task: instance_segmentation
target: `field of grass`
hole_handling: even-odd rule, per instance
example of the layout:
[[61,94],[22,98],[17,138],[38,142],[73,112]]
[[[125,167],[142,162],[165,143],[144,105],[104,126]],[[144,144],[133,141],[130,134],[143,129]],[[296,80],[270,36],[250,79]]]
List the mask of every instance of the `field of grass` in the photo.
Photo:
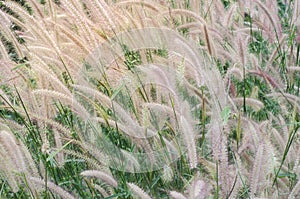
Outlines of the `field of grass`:
[[194,199],[259,198],[286,199],[300,198],[300,1],[296,0],[73,0],[0,0],[0,198],[88,198]]

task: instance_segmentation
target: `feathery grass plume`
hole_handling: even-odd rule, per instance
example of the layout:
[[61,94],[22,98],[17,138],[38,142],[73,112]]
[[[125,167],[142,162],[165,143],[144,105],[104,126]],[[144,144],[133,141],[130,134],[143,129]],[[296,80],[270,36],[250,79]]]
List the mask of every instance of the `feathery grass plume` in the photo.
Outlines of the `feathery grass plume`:
[[172,198],[177,199],[187,199],[183,194],[176,191],[170,191],[170,194],[169,194]]
[[198,21],[202,24],[206,24],[205,18],[204,20],[203,17],[202,17],[191,11],[184,9],[170,9],[172,10],[161,13],[161,16],[166,16],[170,15],[170,11],[172,15],[172,17],[177,15],[189,17],[193,18],[193,19]]
[[[264,104],[259,100],[252,98],[245,98],[247,106],[249,106],[255,110],[256,111],[257,111],[261,110],[264,106]],[[234,98],[233,101],[237,106],[241,106],[243,103],[244,98]]]
[[5,153],[8,153],[8,157],[15,163],[17,168],[16,170],[18,170],[21,172],[25,171],[25,161],[21,151],[19,147],[17,147],[17,141],[13,135],[12,134],[5,131],[1,131],[1,144],[3,148]]
[[273,161],[274,157],[272,153],[272,149],[269,143],[260,143],[258,147],[256,152],[252,173],[251,171],[251,176],[250,189],[251,197],[258,196],[263,196],[265,190],[272,192],[273,191],[270,185],[272,184],[271,180],[272,180],[270,176],[271,175],[275,165],[274,165]]
[[290,72],[295,73],[296,72],[300,72],[300,68],[297,66],[289,66],[288,68],[287,66],[287,71]]
[[[29,1],[31,5],[31,12],[32,12],[36,13],[39,17],[44,18],[44,14],[47,14],[43,12],[43,6],[42,4],[38,4],[37,2],[30,0]],[[51,13],[52,15],[52,12]]]
[[[144,8],[150,8],[148,9],[152,10],[156,12],[159,12],[161,6],[157,4],[156,4],[152,1],[145,1],[129,0],[124,0],[126,1],[121,1],[116,3],[116,6],[124,6],[124,7],[132,5],[140,6]],[[144,9],[142,9],[140,10],[144,11]]]
[[246,39],[241,37],[241,35],[239,35],[238,40],[237,49],[239,54],[240,62],[243,68],[246,66],[247,61],[248,61],[246,56],[247,54],[246,50],[247,51],[246,45],[247,46],[248,41],[247,37]]
[[[245,119],[242,120],[242,125],[244,128],[243,133],[243,137],[240,145],[238,149],[239,157],[242,161],[240,168],[244,167],[242,173],[246,178],[252,180],[250,181],[251,193],[251,197],[255,196],[263,196],[264,191],[270,192],[270,193],[274,191],[271,186],[272,182],[271,174],[277,165],[276,158],[276,151],[271,139],[271,135],[266,132],[270,131],[266,128],[253,122],[249,123],[250,122]],[[256,154],[253,156],[249,154]],[[280,185],[281,190],[283,186]]]
[[107,193],[109,192],[107,191],[102,187],[100,185],[94,184],[93,183],[94,188],[99,191],[101,195],[105,198],[107,198],[112,194]]
[[275,78],[273,75],[268,74],[268,73],[261,70],[248,70],[248,74],[251,74],[256,75],[263,78],[268,85],[269,85],[271,89],[274,88],[273,90],[276,89],[282,89],[284,87],[283,84],[279,78],[278,80],[275,74]]
[[162,175],[162,180],[167,183],[169,182],[173,182],[172,181],[174,178],[174,172],[170,166],[166,166],[163,168]]
[[116,13],[114,13],[112,9],[113,7],[108,5],[107,1],[99,0],[97,1],[85,1],[87,8],[90,12],[90,14],[93,18],[94,16],[94,21],[100,20],[105,23],[101,26],[108,27],[109,27],[109,29],[113,31],[116,29],[117,25],[116,24],[116,20],[118,19],[118,15],[116,18]]
[[63,93],[58,92],[56,91],[44,89],[38,89],[31,92],[35,95],[42,95],[51,97],[54,99],[63,101],[67,104],[81,117],[86,119],[90,117],[90,115],[84,107],[80,104],[74,100],[74,98],[68,96]]
[[[216,126],[218,126],[216,131],[213,132],[218,133],[221,131],[222,127],[219,126],[221,123],[220,113],[221,111],[219,107],[219,106],[224,107],[226,103],[226,96],[223,83],[222,78],[219,77],[219,72],[214,70],[214,68],[209,69],[204,66],[201,70],[205,70],[201,74],[201,76],[205,76],[202,80],[207,86],[213,98],[212,102],[213,106],[213,116],[212,123]],[[179,38],[176,36],[178,39],[174,41],[179,41],[177,42],[178,46],[180,44],[185,47],[185,52],[181,52],[181,49],[179,48],[176,49],[177,52],[186,55],[186,59],[190,62],[193,67],[197,68],[202,65],[199,64],[203,61],[198,60],[196,55],[197,53],[189,46],[184,43],[186,42],[181,42]],[[149,34],[150,38],[154,37],[150,34],[152,33],[150,28],[150,30],[143,34]],[[130,36],[134,38],[136,37],[135,32],[131,32]],[[149,44],[145,45],[146,44],[142,45],[144,49],[146,47],[144,46],[149,46]],[[219,146],[219,143],[216,142],[214,146]],[[172,32],[169,32],[169,36],[172,36]],[[170,44],[166,41],[164,42],[168,45]],[[172,47],[168,49],[173,49],[173,47],[171,46],[169,46]],[[214,137],[220,137],[218,136],[211,136]],[[221,140],[225,141],[225,138]],[[174,47],[174,42],[173,43],[172,41],[173,45]],[[214,77],[213,79],[210,77]],[[216,82],[218,86],[216,86]],[[125,40],[124,37],[123,40]],[[136,44],[135,47],[136,49]],[[227,153],[222,153],[225,154]]]
[[[178,109],[179,103],[179,96],[175,83],[176,83],[175,76],[171,73],[172,69],[168,69],[163,66],[153,65],[145,65],[147,66],[142,66],[137,68],[141,71],[138,75],[131,75],[128,72],[125,78],[129,78],[131,83],[129,88],[128,88],[130,96],[134,96],[137,91],[141,88],[147,88],[148,84],[154,87],[156,92],[157,97],[154,97],[155,99],[158,103],[162,103],[167,105],[170,106],[170,100],[166,100],[168,95],[171,96],[174,101],[174,105],[176,110]],[[141,99],[137,99],[133,98],[133,101],[138,100],[134,103],[139,104]],[[147,92],[146,95],[150,95]],[[149,101],[151,100],[145,100],[147,101],[145,102]],[[150,91],[146,91],[149,92],[150,94]],[[140,82],[141,80],[142,84]]]
[[55,143],[55,147],[53,148],[55,148],[59,151],[56,156],[55,158],[57,162],[59,167],[62,167],[64,165],[65,161],[65,156],[63,152],[61,150],[64,148],[63,143],[62,136],[61,138],[60,131],[59,133],[56,129],[52,129]]
[[1,150],[0,155],[1,162],[2,162],[0,167],[1,171],[1,173],[3,173],[7,180],[13,192],[17,192],[19,189],[20,180],[14,175],[18,173],[19,172],[25,172],[24,166],[25,166],[24,160],[20,150],[17,146],[14,139],[15,139],[11,134],[5,131],[1,131],[0,134],[0,146]]
[[154,2],[155,1],[145,1],[127,0],[129,1],[125,1],[115,2],[114,6],[122,10],[125,16],[129,19],[130,19],[131,23],[127,22],[127,27],[123,27],[123,29],[135,28],[154,27],[159,27],[163,26],[163,20],[158,19],[156,16],[163,12],[167,10],[167,7]]
[[263,166],[264,168],[264,146],[263,144],[259,146],[256,153],[255,158],[251,180],[251,184],[250,188],[251,192],[251,197],[253,197],[258,194],[258,188],[264,184],[264,182],[259,179],[263,178],[265,176],[263,170],[264,172]]
[[185,113],[187,109],[188,108],[186,102],[184,107],[183,108],[183,115],[180,116],[180,125],[183,136],[183,138],[187,148],[190,166],[190,168],[196,168],[197,166],[198,161],[197,158],[196,143],[195,138],[196,135],[194,130],[193,129],[193,124],[192,124],[188,121],[191,121],[190,118],[185,117],[184,115],[188,116],[184,113]]
[[71,129],[69,127],[65,126],[58,122],[53,120],[54,119],[49,119],[45,117],[40,116],[42,115],[36,115],[38,114],[31,113],[30,116],[32,121],[36,122],[40,122],[44,124],[51,129],[54,129],[56,131],[65,138],[66,138],[70,139],[72,135]]
[[134,194],[136,196],[142,199],[151,199],[151,197],[143,190],[138,186],[133,183],[127,183],[127,184],[130,189]]
[[6,61],[10,60],[10,58],[6,48],[2,41],[0,39],[0,60]]
[[[274,49],[273,50],[268,59],[268,62],[267,63],[264,71],[266,71],[271,70],[272,72],[275,71],[274,67],[278,67],[278,64],[275,65],[273,64],[276,59],[276,57],[280,54],[282,49],[280,48],[285,45],[284,44],[287,38],[287,35],[283,35],[278,39],[278,43],[276,48]],[[273,73],[276,75],[279,75],[275,73]],[[278,70],[280,69],[275,68]]]
[[[281,154],[284,153],[285,148],[288,141],[289,130],[287,129],[285,130],[281,129],[271,128],[272,132],[271,136],[272,142],[275,148],[276,150],[277,148],[277,154]],[[293,164],[297,165],[297,162],[295,162],[295,159],[297,159],[298,155],[297,149],[294,147],[292,145],[286,157],[287,164]],[[286,125],[288,125],[287,123]]]
[[215,52],[213,44],[211,41],[210,36],[207,29],[206,25],[203,25],[204,38],[205,38],[206,43],[208,51],[208,53],[212,56],[216,55],[215,54]]
[[[45,20],[42,18],[37,19],[35,18],[26,11],[25,8],[16,3],[11,1],[4,2],[4,5],[11,9],[13,11],[17,13],[18,13],[19,17],[26,22],[26,26],[16,17],[9,15],[10,17],[16,24],[21,26],[25,30],[29,30],[31,34],[32,33],[36,33],[36,37],[34,38],[38,39],[37,38],[42,40],[44,44],[50,44],[51,47],[55,49],[56,52],[59,52],[59,49],[56,43],[51,35],[51,32],[47,31],[45,26],[44,25]],[[41,37],[41,36],[43,32],[43,37]],[[35,27],[38,26],[38,28]]]
[[[216,163],[216,175],[218,179],[218,185],[221,191],[222,195],[227,196],[229,193],[231,185],[231,183],[235,182],[232,180],[231,175],[228,165],[229,166],[227,153],[227,144],[226,137],[223,135],[213,134],[216,136],[210,139],[213,139],[213,154],[214,160]],[[218,130],[213,128],[215,127],[211,127],[213,132]]]
[[276,37],[270,38],[276,40],[276,38],[277,37],[280,38],[282,33],[282,31],[279,17],[278,12],[277,2],[273,0],[266,2],[265,4],[258,0],[255,0],[255,2],[261,9],[264,12],[271,23],[273,27],[273,30],[269,30],[269,32],[271,32],[275,34]]
[[237,7],[236,3],[233,3],[230,7],[226,13],[226,15],[223,20],[222,25],[225,27],[230,28],[232,25],[234,16],[236,13]]
[[[131,168],[130,172],[134,173],[135,171],[142,170],[141,167],[141,165],[139,161],[135,155],[136,154],[132,154],[132,153],[125,150],[121,150],[122,155],[124,158],[125,161],[126,159],[126,164],[127,168],[129,167]],[[116,162],[118,162],[117,160]]]
[[[295,156],[295,159],[292,171],[295,173],[299,173],[300,165],[299,166],[299,161],[300,159],[298,155],[296,158]],[[299,149],[298,148],[297,153],[299,153]]]
[[62,6],[70,15],[74,20],[75,24],[79,26],[81,31],[82,31],[82,36],[86,38],[87,42],[91,44],[94,47],[96,47],[98,42],[97,41],[95,37],[95,34],[91,33],[93,32],[90,25],[92,24],[88,22],[91,21],[87,18],[84,12],[84,10],[81,4],[81,2],[77,1],[67,0],[63,0],[60,2]]
[[51,23],[56,26],[61,35],[61,37],[65,37],[68,38],[69,42],[74,43],[78,48],[79,52],[83,51],[82,52],[83,55],[91,53],[91,46],[89,46],[85,40],[81,37],[73,32],[72,33],[72,29],[70,29],[66,26],[63,26],[63,24],[59,24],[51,21],[48,23]]
[[[234,160],[235,174],[236,176],[235,181],[232,186],[230,192],[229,197],[232,198],[238,198],[240,190],[245,189],[247,190],[248,189],[248,185],[245,183],[246,179],[247,181],[246,176],[248,176],[248,172],[243,164],[241,159],[239,155],[235,152],[234,152],[235,154],[233,155],[234,159],[232,160]],[[248,194],[248,191],[246,191],[244,192]]]
[[[153,152],[153,146],[152,146],[145,142],[141,143],[140,139],[135,138],[135,136],[130,139],[131,142],[136,143],[138,148],[141,147],[145,153],[141,152],[128,152],[122,149],[120,149],[115,146],[106,138],[102,135],[97,133],[96,137],[100,141],[96,142],[89,140],[83,144],[84,148],[88,150],[96,159],[106,166],[108,166],[123,171],[124,169],[128,172],[144,172],[149,170],[147,169],[152,169],[156,170],[162,166],[166,161],[162,158],[163,153],[162,149],[157,151]],[[121,132],[126,132],[128,131],[126,127],[122,128],[120,124],[118,124],[118,127]],[[145,166],[141,166],[142,163]]]
[[[185,118],[189,115],[188,111],[186,111],[190,109],[186,103],[184,103],[185,105],[183,109],[181,110],[176,110],[178,105],[182,104],[178,98],[179,95],[175,92],[177,91],[172,89],[175,87],[171,85],[171,83],[176,81],[169,81],[175,78],[166,75],[160,68],[159,70],[156,66],[154,67],[150,67],[149,69],[149,66],[146,68],[139,68],[143,70],[151,79],[154,77],[153,83],[155,83],[155,85],[160,85],[167,90],[171,91],[172,95],[174,95],[174,101],[175,111],[179,113],[180,119],[181,132],[187,149],[191,168],[192,168],[196,167],[197,161],[196,155],[195,138],[194,139],[195,134],[193,128],[194,124],[188,122],[193,120],[191,118],[187,119]],[[159,71],[159,73],[154,72],[156,73],[151,72],[150,68],[152,68]],[[144,84],[147,84],[147,79],[143,80]],[[162,92],[161,96],[166,94],[162,94],[165,92],[167,93],[166,91],[162,91]],[[134,86],[132,86],[131,89],[135,90]],[[170,110],[172,110],[171,107]],[[161,75],[164,74],[163,76]]]
[[[116,155],[104,154],[92,143],[98,139],[106,138],[98,128],[108,129],[110,135],[114,132],[126,137],[129,147],[134,147],[134,151],[120,150],[120,156],[127,160],[132,172],[141,171],[145,167],[140,160],[144,158],[146,163],[168,163],[168,155],[176,159],[181,151],[172,134],[179,134],[188,148],[188,164],[193,168],[200,163],[208,173],[202,181],[212,186],[217,197],[267,197],[276,198],[298,186],[292,176],[278,178],[276,187],[271,187],[272,176],[269,172],[277,168],[275,157],[281,157],[288,141],[290,117],[291,104],[299,110],[298,95],[284,92],[287,75],[280,72],[280,65],[292,59],[297,50],[292,43],[294,38],[283,35],[281,29],[294,30],[294,24],[299,12],[299,1],[292,1],[285,5],[275,1],[240,1],[236,2],[222,1],[171,1],[149,0],[143,1],[127,0],[123,1],[103,0],[63,0],[58,3],[47,1],[44,5],[32,0],[27,2],[32,8],[32,16],[24,8],[11,0],[1,3],[16,13],[19,17],[0,11],[0,28],[4,39],[0,44],[0,57],[5,60],[1,63],[1,84],[17,85],[21,97],[29,114],[37,128],[53,128],[53,135],[59,148],[63,143],[61,139],[78,137],[71,149],[63,149],[64,153],[86,162],[86,171],[97,170],[104,172],[101,164],[109,165],[109,161],[113,160],[119,165],[123,160]],[[239,83],[236,79],[242,79],[241,65],[249,67],[245,74],[265,80],[262,86],[255,82],[248,82],[251,88],[246,88],[248,104],[262,111],[270,118],[261,123],[256,121],[255,116],[246,114],[241,116],[238,109],[240,102]],[[188,197],[171,190],[179,190],[181,185],[190,177],[188,166],[179,160],[174,169],[179,165],[186,167],[178,172],[178,181],[162,188],[155,197],[160,198],[162,192],[176,198]],[[280,171],[289,175],[291,168],[299,176],[298,159],[299,143],[295,139]],[[73,105],[71,110],[81,116],[62,127],[61,114],[52,102],[58,99],[64,105]],[[10,39],[19,54],[29,60],[23,65],[18,65],[8,62],[11,58],[5,42]],[[3,88],[0,92],[4,101],[1,111],[9,103],[22,115],[26,114],[19,105],[18,100]],[[132,54],[124,52],[123,44],[128,46],[128,51],[139,53],[142,60],[129,69],[124,63]],[[273,105],[265,101],[278,98],[281,107],[279,116],[272,115]],[[91,70],[81,71],[82,61],[97,45],[90,58],[94,61],[89,63]],[[197,145],[200,136],[195,127],[204,125],[205,140],[200,149]],[[91,123],[97,123],[91,133],[81,123],[87,116]],[[207,109],[205,120],[198,121],[203,101]],[[160,27],[155,29],[134,30],[119,34],[121,30],[146,27]],[[202,180],[192,182],[194,190],[201,190]],[[261,166],[261,155],[275,162],[266,161],[267,169]],[[177,85],[175,71],[184,68],[179,77],[181,85]],[[8,124],[13,128],[21,128],[12,126],[13,115],[9,113],[4,116],[9,118]],[[87,72],[85,81],[73,77],[84,74],[80,72]],[[13,162],[6,154],[2,158],[5,164]],[[154,52],[162,49],[168,54],[163,57]],[[21,31],[11,30],[11,24],[19,25]],[[54,176],[59,183],[67,183],[61,180],[67,176]],[[141,186],[152,181],[138,178]],[[98,187],[100,193],[105,196],[113,195]],[[255,90],[263,87],[269,89],[267,94]],[[153,151],[165,146],[164,150],[157,156]],[[287,67],[288,73],[297,72],[297,68]],[[236,136],[234,129],[240,129],[240,137]],[[191,191],[191,198],[198,197],[195,191]],[[84,140],[85,129],[90,139]],[[150,179],[158,179],[153,171]],[[21,45],[17,42],[20,38],[26,42]],[[137,139],[145,136],[149,136],[146,141]],[[214,55],[214,61],[205,51]],[[234,93],[228,97],[230,87]],[[71,103],[71,98],[77,99],[75,104]],[[146,152],[142,156],[134,152]],[[264,99],[265,108],[259,100]],[[216,162],[218,167],[217,180],[216,177]],[[154,190],[160,180],[153,184]],[[51,171],[52,165],[44,168]],[[29,153],[22,158],[28,160]],[[284,16],[292,16],[287,21]],[[229,115],[224,114],[229,107]],[[153,54],[151,60],[146,56]],[[232,164],[235,158],[238,164]],[[76,191],[76,186],[69,188]],[[20,182],[16,180],[14,187]],[[251,194],[247,189],[251,186]],[[257,54],[251,50],[258,50]],[[38,90],[32,92],[33,87]]]
[[4,118],[0,118],[0,127],[3,131],[12,132],[18,132],[19,137],[20,136],[24,136],[26,135],[24,130],[24,126],[21,124],[19,124],[12,120],[8,120]]
[[[74,21],[70,24],[71,13],[56,4],[52,4],[48,6],[48,2],[43,9],[49,9],[49,13],[59,13],[53,17],[47,18],[47,16],[35,16],[35,18],[28,14],[23,8],[16,4],[16,5],[12,2],[6,2],[5,4],[20,15],[21,20],[26,22],[26,25],[17,18],[12,16],[11,17],[16,24],[22,27],[23,31],[21,36],[25,41],[28,47],[24,51],[28,53],[37,55],[47,63],[50,64],[57,63],[56,68],[57,70],[59,68],[64,71],[66,70],[66,65],[70,65],[68,71],[75,67],[76,62],[80,62],[87,54],[93,46],[83,37],[84,34],[79,38],[72,25]],[[97,41],[102,42],[103,38],[94,33],[91,35],[97,36]],[[79,19],[86,17],[83,12],[80,13],[84,16],[78,16]],[[93,22],[89,22],[89,26],[93,25]],[[47,53],[47,51],[51,51],[55,53]],[[84,30],[79,28],[78,32]],[[74,26],[77,26],[76,20]],[[58,31],[63,28],[64,31]],[[81,49],[85,49],[85,53],[83,50]]]
[[207,197],[211,196],[211,189],[205,182],[201,180],[197,177],[195,177],[189,184],[186,191],[185,190],[187,196],[189,197],[187,197],[181,193],[180,193],[176,191],[171,191],[169,194],[172,198],[177,199],[187,199],[187,198],[191,199],[198,198],[196,199],[200,199],[209,198]]
[[298,19],[300,11],[300,5],[298,1],[295,1],[291,7],[292,9],[293,7],[293,12],[291,21],[293,25],[295,23],[297,25],[298,25],[297,22],[299,22]]
[[41,186],[43,187],[47,186],[47,188],[57,195],[64,199],[75,199],[75,197],[66,191],[61,187],[50,181],[45,182],[45,181],[46,180],[35,177],[30,177],[29,180],[37,186]]
[[50,145],[46,132],[47,131],[45,126],[43,124],[43,127],[41,127],[41,134],[40,132],[41,142],[42,143],[41,146],[42,144],[41,151],[42,153],[46,153],[45,154],[50,152]]
[[[148,39],[150,40],[145,40],[140,36],[145,34],[149,35],[149,38],[153,38],[154,34],[156,36],[156,40],[162,40],[168,47],[166,47],[167,50],[171,50],[177,52],[186,56],[186,60],[191,63],[191,67],[197,68],[202,65],[198,65],[203,61],[197,60],[197,56],[192,56],[197,54],[186,42],[179,37],[174,35],[178,44],[183,44],[189,51],[178,49],[179,48],[174,49],[174,42],[170,43],[169,38],[165,38],[161,35],[157,35],[156,29],[147,29],[147,33],[145,30],[139,30],[133,31],[130,35],[124,34],[119,37],[124,41],[128,41],[131,43],[126,43],[130,49],[132,45],[135,49],[137,48],[156,47],[157,43],[150,43],[155,40]],[[224,90],[222,90],[222,80],[218,80],[218,84],[221,84],[218,87],[214,86],[207,86],[211,89],[217,89],[211,92],[213,96],[217,93],[222,96],[226,95],[223,95]],[[215,73],[209,77],[216,77],[219,73],[215,71],[214,72],[204,67],[201,69],[207,72],[200,73],[202,77],[204,74],[209,76],[208,72],[209,73]],[[212,79],[207,77],[205,83],[209,85],[215,85],[216,81],[212,82]],[[168,81],[157,82],[160,84],[166,85],[166,88],[170,88]],[[123,119],[127,118],[126,120],[120,122],[127,122],[123,124],[128,126],[128,119],[131,117],[126,117],[122,116]],[[132,43],[132,38],[136,38],[136,41],[140,39],[142,43]],[[109,63],[113,62],[106,58],[104,62]],[[119,54],[118,49],[115,49],[114,54]],[[172,36],[172,32],[167,31],[169,36]],[[219,102],[214,102],[216,106],[219,106]],[[163,32],[160,29],[158,33]],[[150,71],[148,68],[147,75]],[[161,77],[160,80],[166,79]],[[154,79],[154,82],[158,80],[158,79]],[[221,99],[225,100],[224,97],[220,98]],[[112,58],[113,60],[116,58]],[[162,72],[160,76],[163,74]],[[124,115],[123,113],[122,111],[122,115]],[[204,79],[201,80],[204,81]],[[174,103],[177,104],[179,103]]]
[[[171,108],[173,107],[166,104],[162,104],[158,102],[148,102],[150,103],[145,103],[143,104],[147,111],[145,114],[150,114],[149,111],[151,111],[151,114],[155,114],[157,113],[162,121],[157,121],[159,122],[158,126],[158,130],[161,130],[164,126],[167,120],[173,127],[177,127],[175,126],[178,125],[177,120],[176,122],[177,115],[181,115],[181,111],[177,109]],[[150,125],[154,128],[156,128],[152,122]],[[147,117],[149,117],[148,115]]]
[[[219,73],[213,69],[212,69],[214,71],[209,71],[212,70],[207,68],[205,67],[207,66],[202,66],[204,67],[200,69],[205,71],[201,72],[201,76],[206,80],[205,83],[209,85],[213,85],[217,82],[220,84],[220,87],[212,86],[208,86],[209,89],[216,89],[215,91],[209,90],[213,92],[210,93],[219,94],[223,96],[226,96],[224,95],[223,95],[222,86],[222,82],[219,78]],[[195,68],[197,68],[202,65],[198,65],[203,61],[197,60],[196,54],[198,53],[193,52],[193,48],[190,48],[193,46],[189,46],[180,41],[182,39],[174,39],[178,36],[173,35],[173,33],[169,32],[171,33],[167,33],[167,34],[175,36],[176,37],[172,39],[179,42],[176,44],[175,45],[182,45],[185,49],[185,47],[188,48],[183,51],[182,50],[184,49],[176,49],[176,50],[179,54],[186,55],[186,60],[191,63],[191,65]],[[210,78],[207,78],[208,76],[217,78],[213,80],[215,81],[214,82],[213,84]],[[166,49],[175,50],[171,48],[174,46],[174,44],[168,48]],[[163,41],[168,45],[169,45],[168,41]],[[148,36],[151,38],[154,36],[150,35]],[[206,77],[203,77],[204,73]],[[211,76],[209,74],[215,74]],[[146,33],[151,33],[149,31]],[[143,45],[146,46],[150,46],[148,45]],[[218,79],[218,81],[217,81],[214,80]],[[151,34],[155,33],[156,32],[152,32],[153,33]],[[204,55],[200,55],[200,57],[202,56]],[[160,38],[163,39],[165,38]],[[205,62],[204,65],[206,64]]]
[[[278,17],[278,12],[277,5],[276,1],[269,1],[265,3],[262,2],[258,0],[254,1],[252,1],[248,3],[247,1],[239,1],[240,5],[239,7],[242,11],[242,13],[248,14],[251,18],[252,19],[251,26],[254,27],[259,27],[262,31],[264,39],[265,38],[269,38],[272,43],[278,40],[276,38],[280,38],[282,34],[280,19]],[[243,5],[240,4],[243,3]],[[268,6],[266,5],[269,4]]]
[[[280,133],[276,128],[272,128],[272,138],[274,138],[274,142],[273,140],[274,145],[276,145],[277,146],[279,151],[284,151],[286,142],[287,142],[286,138],[281,134],[284,134],[284,131],[280,131]],[[285,131],[288,132],[288,131],[289,130]]]
[[0,28],[1,37],[3,37],[9,41],[11,41],[13,46],[14,47],[17,54],[17,57],[19,57],[23,58],[24,56],[24,54],[20,47],[19,43],[17,39],[14,35],[13,31],[11,29],[11,21],[7,15],[1,10],[0,11],[0,24],[1,30]]
[[94,170],[86,170],[82,172],[81,173],[80,175],[87,177],[94,177],[103,181],[109,185],[110,185],[116,188],[118,185],[117,181],[109,174],[102,171]]
[[[17,192],[22,183],[27,182],[29,188],[33,193],[36,190],[29,179],[29,178],[34,176],[38,176],[38,172],[34,162],[30,154],[27,149],[23,143],[17,140],[13,134],[3,130],[0,133],[0,157],[1,161],[0,170],[6,177],[9,185],[11,186],[13,192]],[[25,175],[23,180],[22,175]]]
[[245,133],[243,133],[243,136],[248,139],[247,137],[249,136],[249,138],[248,142],[250,142],[251,143],[244,142],[245,145],[249,144],[250,150],[254,152],[256,152],[257,149],[261,142],[266,139],[265,134],[261,128],[260,130],[260,126],[259,123],[252,120],[246,117],[241,117],[241,126],[243,126],[244,127]]
[[215,173],[216,175],[215,168],[215,163],[210,160],[205,159],[204,157],[200,157],[199,160],[199,162],[203,167],[209,176],[210,178],[214,178],[216,176]]
[[[97,146],[93,145],[89,142],[85,141],[85,139],[81,137],[86,135],[82,135],[79,134],[80,138],[80,141],[75,142],[84,149],[88,151],[88,152],[94,156],[92,157],[96,159],[99,161],[92,161],[92,159],[90,158],[84,158],[87,156],[83,155],[80,155],[80,154],[76,152],[72,154],[72,155],[85,159],[87,162],[92,163],[93,166],[100,165],[102,165],[107,166],[109,162],[111,159],[107,152],[108,151],[112,152],[114,150],[109,150],[113,147],[109,146],[111,148],[103,148],[106,150],[99,150],[99,146],[97,149]],[[89,135],[90,134],[87,134],[88,137]],[[95,135],[90,135],[92,136],[94,136]]]
[[291,105],[294,106],[298,110],[296,111],[300,111],[300,107],[299,103],[300,101],[300,97],[297,96],[292,94],[279,92],[274,92],[267,95],[269,97],[276,98],[278,99],[281,106],[287,105],[286,102]]
[[224,81],[228,82],[233,77],[237,78],[240,81],[244,80],[243,79],[243,71],[239,68],[234,66],[234,67],[229,68],[226,73],[224,79]]
[[188,29],[189,30],[189,34],[200,34],[204,31],[199,30],[203,27],[202,23],[198,22],[191,22],[189,23],[185,23],[181,25],[178,26],[177,29],[180,30]]
[[[5,175],[4,176],[4,177],[10,187],[13,192],[17,192],[19,189],[19,183],[18,181],[11,171],[7,171],[7,168],[14,170],[12,167],[13,164],[6,158],[3,158],[8,154],[6,154],[3,152],[1,152],[0,157],[1,163],[1,167],[0,167],[2,175],[1,176]],[[3,150],[5,150],[1,147],[0,145],[0,149]]]
[[288,124],[283,114],[281,114],[277,116],[279,117],[275,118],[273,115],[274,120],[278,123],[278,129],[279,129],[284,140],[287,142],[289,135],[289,128],[290,124]]
[[204,199],[208,197],[210,193],[210,190],[207,184],[203,181],[199,179],[195,178],[191,183],[189,187],[189,198],[191,198]]
[[67,155],[68,155],[84,160],[89,166],[89,168],[101,170],[103,169],[103,166],[99,164],[99,162],[91,157],[85,154],[83,154],[79,152],[77,152],[73,150],[63,149],[63,152]]
[[299,197],[300,187],[300,182],[298,179],[298,181],[290,193],[288,197],[288,199],[294,199],[298,197]]
[[[11,99],[11,97],[6,96],[8,95],[7,91],[4,91],[10,88],[14,86],[12,85],[19,85],[23,87],[25,86],[21,85],[24,83],[23,78],[25,78],[21,72],[14,70],[11,69],[17,64],[9,60],[4,60],[4,59],[0,61],[0,66],[1,70],[0,77],[0,83],[3,97],[9,102]],[[12,104],[14,103],[9,103]],[[7,89],[5,89],[6,87]]]

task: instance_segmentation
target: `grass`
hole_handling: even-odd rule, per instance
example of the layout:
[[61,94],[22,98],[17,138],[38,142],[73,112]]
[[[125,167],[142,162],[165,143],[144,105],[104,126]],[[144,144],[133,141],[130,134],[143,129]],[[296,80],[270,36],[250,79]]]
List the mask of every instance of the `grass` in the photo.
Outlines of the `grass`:
[[300,83],[299,68],[299,6],[297,1],[183,1],[105,1],[101,0],[19,1],[0,1],[0,198],[181,198],[296,198],[300,197],[299,142],[299,87]]

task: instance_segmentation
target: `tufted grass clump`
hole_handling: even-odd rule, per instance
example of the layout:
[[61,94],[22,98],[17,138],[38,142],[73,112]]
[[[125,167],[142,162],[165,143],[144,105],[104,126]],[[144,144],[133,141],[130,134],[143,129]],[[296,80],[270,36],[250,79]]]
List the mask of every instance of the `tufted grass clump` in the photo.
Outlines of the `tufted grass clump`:
[[29,0],[19,1],[7,0],[0,3],[0,198],[191,198],[296,198],[300,197],[299,142],[300,113],[299,98],[300,77],[299,60],[300,48],[299,1],[224,0],[208,1],[160,1],[156,0],[142,1],[81,0],[37,1]]

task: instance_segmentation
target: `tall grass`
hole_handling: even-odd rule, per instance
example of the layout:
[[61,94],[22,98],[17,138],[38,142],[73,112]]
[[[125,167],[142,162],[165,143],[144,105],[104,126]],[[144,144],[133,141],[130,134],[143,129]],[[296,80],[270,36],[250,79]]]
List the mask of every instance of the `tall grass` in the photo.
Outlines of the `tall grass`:
[[299,1],[242,1],[204,1],[200,0],[182,1],[131,0],[113,1],[96,0],[24,1],[0,1],[0,114],[1,118],[0,141],[0,196],[5,198],[221,198],[299,198],[299,108]]

